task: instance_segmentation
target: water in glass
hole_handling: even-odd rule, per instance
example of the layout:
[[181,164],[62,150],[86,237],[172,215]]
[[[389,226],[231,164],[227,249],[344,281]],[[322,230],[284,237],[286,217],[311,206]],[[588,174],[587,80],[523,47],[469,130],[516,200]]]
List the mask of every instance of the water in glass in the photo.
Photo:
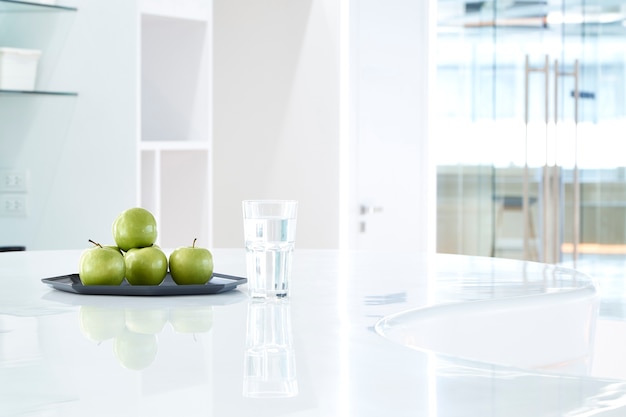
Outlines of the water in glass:
[[292,258],[295,240],[295,225],[296,219],[290,218],[271,217],[258,219],[245,219],[244,223],[248,285],[252,297],[265,297],[270,296],[283,297],[288,294],[291,271]]

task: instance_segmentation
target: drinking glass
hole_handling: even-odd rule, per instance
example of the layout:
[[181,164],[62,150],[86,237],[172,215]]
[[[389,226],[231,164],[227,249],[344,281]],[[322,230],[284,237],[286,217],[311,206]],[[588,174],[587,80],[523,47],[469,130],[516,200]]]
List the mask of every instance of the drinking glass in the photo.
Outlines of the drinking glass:
[[297,210],[298,204],[295,200],[244,200],[243,208],[244,227],[248,289],[251,296],[263,298],[274,297],[286,297],[289,293],[291,277],[292,260],[295,242]]

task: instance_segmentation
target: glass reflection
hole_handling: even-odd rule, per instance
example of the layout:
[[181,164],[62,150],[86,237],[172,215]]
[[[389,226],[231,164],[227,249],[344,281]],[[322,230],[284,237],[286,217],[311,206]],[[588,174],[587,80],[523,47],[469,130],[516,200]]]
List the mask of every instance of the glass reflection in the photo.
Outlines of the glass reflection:
[[253,398],[284,398],[297,396],[298,390],[295,355],[292,340],[291,317],[289,301],[284,299],[253,301],[248,305],[246,336],[246,349],[244,361],[243,396]]

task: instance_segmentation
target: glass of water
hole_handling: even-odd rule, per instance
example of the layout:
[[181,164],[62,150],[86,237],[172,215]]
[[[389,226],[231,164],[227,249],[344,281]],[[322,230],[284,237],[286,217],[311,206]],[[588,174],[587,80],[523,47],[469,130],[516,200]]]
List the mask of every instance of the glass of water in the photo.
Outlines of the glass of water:
[[290,287],[292,260],[295,241],[297,210],[298,202],[293,200],[244,200],[243,205],[244,231],[245,241],[248,287],[250,295],[255,298],[284,297],[288,296]]

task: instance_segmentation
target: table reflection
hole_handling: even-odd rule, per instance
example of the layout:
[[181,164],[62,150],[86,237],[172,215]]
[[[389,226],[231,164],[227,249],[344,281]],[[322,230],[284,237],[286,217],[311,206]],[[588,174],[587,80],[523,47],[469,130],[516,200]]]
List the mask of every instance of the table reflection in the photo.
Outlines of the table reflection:
[[289,301],[284,299],[261,301],[251,301],[248,306],[246,334],[246,348],[244,361],[243,396],[253,398],[268,398],[295,397],[298,393],[295,354],[292,341],[291,314]]

